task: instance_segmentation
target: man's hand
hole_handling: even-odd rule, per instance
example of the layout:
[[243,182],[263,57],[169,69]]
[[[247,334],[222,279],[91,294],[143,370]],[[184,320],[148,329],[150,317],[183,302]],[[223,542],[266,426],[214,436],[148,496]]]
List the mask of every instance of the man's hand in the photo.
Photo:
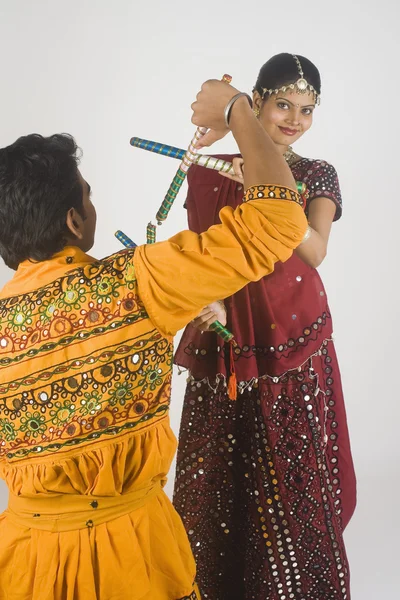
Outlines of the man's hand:
[[192,122],[199,127],[205,127],[211,130],[197,143],[197,149],[210,145],[216,141],[223,138],[229,131],[225,124],[224,113],[224,109],[228,103],[239,91],[228,83],[216,80],[209,80],[203,84],[201,90],[197,95],[197,99],[192,105],[193,114],[192,118]]
[[193,326],[203,332],[209,330],[210,325],[211,325],[218,320],[224,327],[227,322],[227,317],[225,305],[222,301],[217,301],[212,303],[203,309],[197,318],[192,321],[192,326]]

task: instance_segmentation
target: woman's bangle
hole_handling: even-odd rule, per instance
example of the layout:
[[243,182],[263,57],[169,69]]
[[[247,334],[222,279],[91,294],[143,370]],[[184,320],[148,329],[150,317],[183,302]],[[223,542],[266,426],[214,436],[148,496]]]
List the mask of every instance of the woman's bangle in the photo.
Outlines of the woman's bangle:
[[312,228],[309,226],[308,226],[305,233],[303,238],[301,242],[300,241],[300,245],[304,244],[310,237],[312,232]]
[[244,96],[248,99],[251,109],[253,104],[252,100],[248,94],[241,92],[231,98],[231,99],[226,106],[224,110],[224,116],[226,127],[229,128],[230,113],[234,104],[240,97]]

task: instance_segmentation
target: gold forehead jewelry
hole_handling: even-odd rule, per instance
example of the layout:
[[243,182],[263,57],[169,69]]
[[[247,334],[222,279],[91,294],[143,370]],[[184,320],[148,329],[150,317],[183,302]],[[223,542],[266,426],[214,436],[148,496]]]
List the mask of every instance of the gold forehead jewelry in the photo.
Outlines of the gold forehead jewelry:
[[299,59],[296,55],[292,55],[296,63],[300,77],[296,82],[291,84],[285,85],[277,89],[262,88],[263,93],[262,98],[263,100],[266,94],[272,95],[273,94],[278,94],[281,90],[281,92],[285,92],[291,90],[304,94],[310,92],[314,94],[315,100],[317,105],[321,104],[320,103],[320,96],[312,85],[304,78],[304,74],[301,63]]

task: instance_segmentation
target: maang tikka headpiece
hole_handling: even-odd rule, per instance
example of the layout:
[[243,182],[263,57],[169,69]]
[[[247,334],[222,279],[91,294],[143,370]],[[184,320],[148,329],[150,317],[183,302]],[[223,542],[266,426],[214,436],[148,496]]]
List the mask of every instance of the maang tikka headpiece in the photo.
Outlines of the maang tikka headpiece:
[[281,92],[285,92],[291,90],[301,93],[305,93],[310,92],[314,94],[316,103],[318,106],[320,103],[320,96],[312,85],[305,79],[301,63],[299,59],[296,55],[293,55],[293,58],[296,62],[300,78],[294,83],[282,86],[278,89],[272,89],[262,88],[263,93],[262,98],[263,100],[266,94],[278,94],[281,90]]

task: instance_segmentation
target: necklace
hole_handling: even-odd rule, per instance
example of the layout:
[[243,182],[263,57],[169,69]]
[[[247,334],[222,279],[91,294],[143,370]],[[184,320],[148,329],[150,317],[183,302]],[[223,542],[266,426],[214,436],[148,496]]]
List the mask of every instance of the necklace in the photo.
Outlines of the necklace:
[[291,146],[289,146],[287,150],[283,155],[285,159],[289,166],[292,166],[297,159],[295,154]]

